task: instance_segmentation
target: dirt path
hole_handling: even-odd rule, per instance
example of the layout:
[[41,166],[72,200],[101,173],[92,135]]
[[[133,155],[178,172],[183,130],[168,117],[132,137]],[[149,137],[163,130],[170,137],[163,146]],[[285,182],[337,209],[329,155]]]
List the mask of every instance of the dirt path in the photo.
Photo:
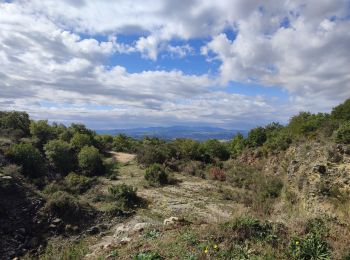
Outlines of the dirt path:
[[[146,227],[150,226],[155,227],[163,227],[163,220],[170,217],[175,217],[182,218],[193,223],[211,223],[224,221],[239,213],[245,212],[245,207],[230,200],[225,199],[224,195],[227,191],[236,192],[233,188],[225,183],[216,181],[203,179],[196,177],[183,174],[175,174],[173,177],[177,180],[177,184],[157,188],[147,187],[144,178],[144,170],[139,168],[135,161],[130,160],[131,156],[124,156],[129,158],[127,165],[123,166],[119,169],[118,180],[101,179],[101,189],[106,191],[108,186],[118,184],[125,183],[138,188],[138,195],[148,202],[148,207],[144,209],[139,209],[135,215],[127,220],[123,223],[119,223],[110,229],[110,234],[101,237],[90,249],[93,253],[88,255],[88,259],[94,259],[108,249],[117,247],[123,244],[126,244],[138,237],[134,235]],[[120,157],[120,152],[115,154]]]
[[112,154],[115,159],[119,162],[124,163],[128,163],[135,159],[136,155],[128,153],[118,152],[114,152],[112,151],[108,153]]

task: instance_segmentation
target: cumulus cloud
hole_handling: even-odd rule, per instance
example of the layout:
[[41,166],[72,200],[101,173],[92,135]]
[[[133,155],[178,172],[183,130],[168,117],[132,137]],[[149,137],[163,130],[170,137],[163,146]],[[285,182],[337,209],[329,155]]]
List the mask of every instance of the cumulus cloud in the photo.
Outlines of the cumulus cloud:
[[[18,0],[11,3],[0,1],[0,109],[25,109],[37,118],[49,118],[59,121],[82,120],[94,127],[111,126],[121,127],[148,124],[204,123],[235,127],[248,127],[274,120],[285,122],[290,115],[300,110],[323,111],[350,96],[350,60],[349,53],[350,39],[349,2],[345,0],[292,1],[224,0],[220,1],[206,0],[146,0],[112,2],[107,0],[24,1]],[[189,40],[199,40],[203,42],[201,52],[209,62],[215,60],[220,62],[218,77],[206,74],[192,75],[176,69],[140,71],[132,74],[124,67],[107,62],[112,55],[140,52],[142,57],[156,62],[160,54],[175,58],[187,58],[196,51]],[[276,101],[271,96],[247,95],[225,92],[224,86],[232,82],[254,82],[266,86],[276,86],[289,92],[289,101]],[[119,41],[119,35],[132,35],[137,37],[131,44]]]

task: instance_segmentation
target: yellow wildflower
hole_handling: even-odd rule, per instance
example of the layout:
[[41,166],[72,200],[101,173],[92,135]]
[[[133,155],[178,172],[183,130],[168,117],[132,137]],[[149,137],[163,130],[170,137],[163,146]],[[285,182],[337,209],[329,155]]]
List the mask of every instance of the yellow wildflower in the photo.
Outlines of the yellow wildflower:
[[299,245],[299,241],[296,241],[295,244],[298,245]]
[[204,251],[205,254],[208,254],[208,250],[209,251],[207,247],[206,247]]
[[218,250],[218,245],[215,244],[214,247],[215,250]]

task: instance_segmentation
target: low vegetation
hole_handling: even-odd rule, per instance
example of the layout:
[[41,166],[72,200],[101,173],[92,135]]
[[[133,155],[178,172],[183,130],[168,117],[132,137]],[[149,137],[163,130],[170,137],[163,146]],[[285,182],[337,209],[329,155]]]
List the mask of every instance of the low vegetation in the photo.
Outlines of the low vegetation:
[[[0,112],[0,215],[4,216],[0,225],[0,233],[4,238],[0,252],[7,258],[26,255],[30,258],[35,254],[40,254],[42,259],[53,259],[55,254],[60,259],[81,259],[90,252],[89,243],[96,243],[96,234],[100,229],[98,225],[108,223],[119,224],[123,220],[126,230],[133,220],[143,219],[147,223],[139,228],[140,235],[125,234],[124,241],[129,246],[113,245],[105,257],[146,259],[349,259],[350,182],[348,177],[350,157],[350,99],[328,113],[317,113],[302,112],[291,118],[287,125],[274,123],[254,128],[245,136],[238,134],[228,141],[210,140],[199,142],[188,139],[179,139],[168,141],[153,137],[148,137],[138,140],[122,135],[115,136],[99,135],[79,123],[66,126],[42,120],[32,121],[26,112]],[[122,163],[117,162],[116,152],[136,153],[136,161]],[[55,241],[55,236],[60,236],[63,242],[70,241],[72,233],[82,238],[78,243],[64,244]],[[5,234],[20,234],[15,241]],[[22,243],[26,250],[20,252],[18,243]],[[168,220],[163,227],[163,219]]]

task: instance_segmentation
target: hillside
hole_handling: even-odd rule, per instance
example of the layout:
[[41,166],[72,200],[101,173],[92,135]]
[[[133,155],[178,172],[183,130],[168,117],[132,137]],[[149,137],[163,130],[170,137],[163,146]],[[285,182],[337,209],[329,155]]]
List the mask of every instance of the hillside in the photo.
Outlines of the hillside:
[[133,138],[141,139],[147,136],[151,137],[155,137],[167,140],[173,140],[177,138],[187,138],[199,141],[204,141],[209,139],[228,140],[232,139],[233,136],[239,133],[246,135],[248,131],[246,130],[229,130],[221,128],[213,127],[200,127],[178,126],[172,126],[170,127],[159,127],[139,128],[125,129],[103,130],[97,130],[96,132],[100,134],[106,134],[113,135],[124,134]]
[[314,114],[303,112],[291,118],[287,127],[276,123],[251,129],[246,136],[238,134],[231,140],[223,142],[213,139],[202,142],[184,138],[167,141],[152,136],[139,140],[123,135],[100,135],[79,124],[73,124],[68,127],[43,121],[32,121],[25,112],[0,112],[0,236],[0,254],[3,259],[23,258],[56,259],[350,259],[350,99],[326,114]]

